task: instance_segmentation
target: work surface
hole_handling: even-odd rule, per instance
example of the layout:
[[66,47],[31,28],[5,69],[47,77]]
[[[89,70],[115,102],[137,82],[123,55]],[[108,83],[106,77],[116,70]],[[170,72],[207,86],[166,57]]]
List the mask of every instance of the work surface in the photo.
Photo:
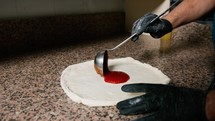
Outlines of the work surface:
[[[141,116],[118,116],[118,110],[114,107],[89,107],[72,102],[63,91],[60,84],[60,77],[63,70],[70,65],[94,59],[95,55],[100,51],[106,48],[112,48],[130,35],[128,34],[96,40],[90,40],[72,44],[70,46],[58,48],[16,56],[8,58],[4,58],[0,60],[0,119],[7,120],[77,120],[96,120],[103,121],[112,120],[116,121],[120,120],[124,121],[134,119]],[[146,48],[144,42],[140,41],[138,43],[128,42],[115,51],[109,52],[109,58],[131,57],[142,62],[148,63],[159,69],[171,79],[171,85],[183,86],[205,90],[208,86],[213,77],[213,73],[215,65],[215,57],[212,42],[210,28],[209,26],[195,24],[191,24],[183,27],[179,28],[173,32],[172,45],[169,53],[162,54],[155,50],[151,51],[149,46]]]

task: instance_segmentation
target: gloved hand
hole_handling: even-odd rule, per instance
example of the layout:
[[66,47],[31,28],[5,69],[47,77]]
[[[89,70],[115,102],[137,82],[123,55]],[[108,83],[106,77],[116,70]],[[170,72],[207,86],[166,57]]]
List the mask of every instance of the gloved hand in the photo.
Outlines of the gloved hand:
[[206,93],[200,90],[190,89],[191,88],[177,87],[167,85],[155,84],[130,84],[128,85],[124,85],[122,88],[123,91],[128,92],[134,93],[137,92],[145,92],[146,94],[136,97],[122,101],[117,104],[117,107],[120,112],[121,115],[147,114],[150,114],[147,116],[136,120],[147,121],[203,121],[207,120],[205,115],[205,103]]
[[168,33],[172,31],[173,27],[172,29],[172,24],[167,20],[163,19],[159,19],[159,18],[153,22],[151,23],[150,23],[153,19],[157,17],[158,16],[152,13],[148,13],[136,21],[134,23],[132,29],[132,36],[135,33],[138,35],[134,37],[133,36],[132,41],[136,41],[143,32],[150,33],[151,36],[155,38],[159,38]]

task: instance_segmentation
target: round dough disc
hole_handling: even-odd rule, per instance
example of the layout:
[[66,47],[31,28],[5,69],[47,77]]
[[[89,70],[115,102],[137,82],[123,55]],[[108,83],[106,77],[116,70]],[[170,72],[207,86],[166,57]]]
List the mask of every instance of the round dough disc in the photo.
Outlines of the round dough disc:
[[73,65],[68,66],[62,73],[61,78],[61,85],[63,89],[68,96],[70,98],[75,102],[90,106],[111,106],[115,105],[120,101],[137,96],[138,96],[144,93],[126,93],[122,91],[121,92],[121,88],[124,84],[139,83],[148,83],[165,84],[169,83],[170,79],[159,70],[157,68],[153,67],[148,64],[142,63],[130,57],[125,57],[127,58],[110,59],[108,60],[108,64],[109,70],[114,71],[119,71],[124,72],[128,74],[130,78],[127,82],[118,84],[113,84],[105,82],[103,77],[102,77],[98,74],[96,72],[94,68],[94,61],[92,60],[85,62]]

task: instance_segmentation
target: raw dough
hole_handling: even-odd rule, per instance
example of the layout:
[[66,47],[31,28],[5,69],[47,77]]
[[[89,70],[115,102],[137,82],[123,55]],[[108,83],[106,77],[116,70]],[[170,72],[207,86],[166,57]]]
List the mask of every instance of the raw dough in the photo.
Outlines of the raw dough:
[[109,59],[108,61],[109,65],[108,66],[111,71],[121,71],[127,73],[130,77],[130,78],[126,83],[116,84],[107,83],[103,80],[105,79],[98,74],[97,74],[93,66],[94,64],[93,60],[69,66],[62,72],[61,79],[61,85],[63,89],[70,99],[71,98],[74,102],[81,103],[82,103],[89,106],[109,106],[116,105],[117,102],[143,94],[144,93],[126,93],[122,91],[121,90],[122,85],[126,84],[135,83],[156,83],[165,84],[169,83],[170,79],[159,70],[158,69],[153,67],[148,64],[142,63],[130,57],[126,57],[128,58]]

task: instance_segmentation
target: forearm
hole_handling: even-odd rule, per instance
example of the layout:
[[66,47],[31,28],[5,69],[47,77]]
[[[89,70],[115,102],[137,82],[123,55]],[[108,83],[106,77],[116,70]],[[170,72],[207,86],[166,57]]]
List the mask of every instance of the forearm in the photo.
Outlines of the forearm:
[[206,111],[206,115],[209,121],[215,121],[215,91],[210,91],[212,92],[209,92],[206,98],[206,105],[205,109]]
[[168,14],[162,18],[166,19],[172,24],[173,28],[175,28],[182,25],[186,24],[195,20],[207,13],[211,10],[215,8],[215,0],[183,0],[179,5]]

